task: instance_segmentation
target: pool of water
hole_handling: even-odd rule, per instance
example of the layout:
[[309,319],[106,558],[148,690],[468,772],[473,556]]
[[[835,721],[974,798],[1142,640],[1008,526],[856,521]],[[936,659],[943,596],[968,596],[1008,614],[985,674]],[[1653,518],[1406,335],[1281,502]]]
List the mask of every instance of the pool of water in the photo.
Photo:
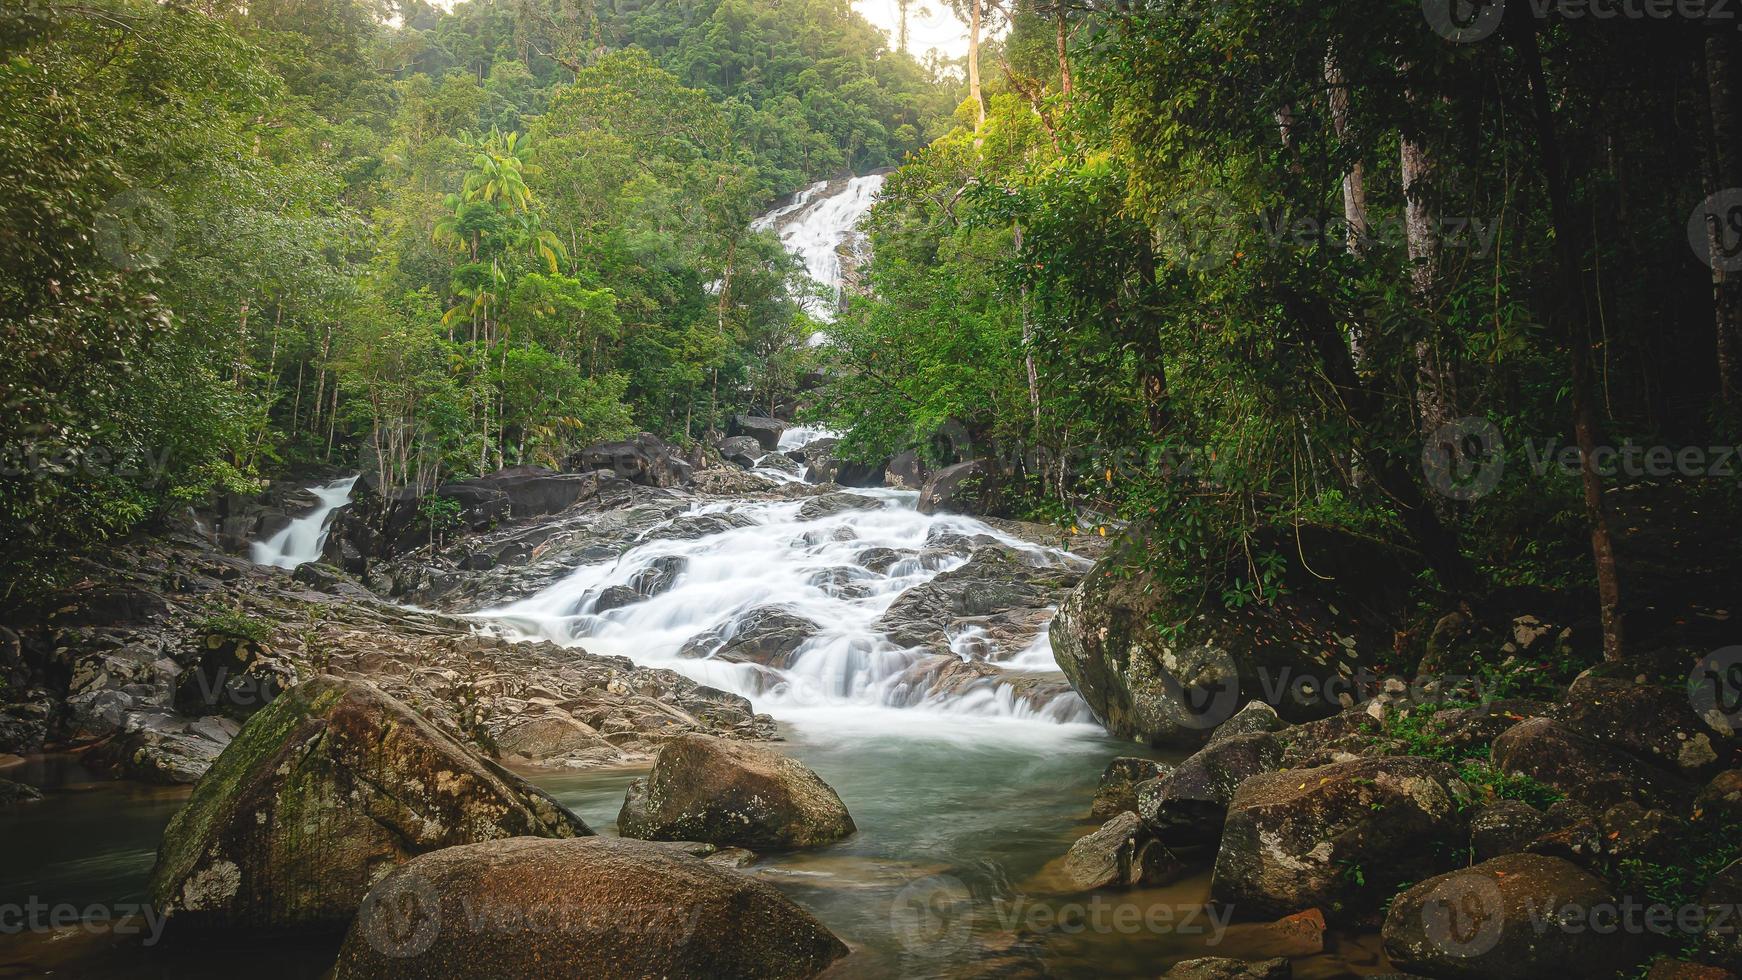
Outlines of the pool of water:
[[[815,851],[766,856],[747,869],[814,913],[854,949],[829,975],[834,978],[1023,976],[1078,977],[1155,977],[1177,960],[1209,954],[1254,958],[1293,951],[1269,926],[1222,922],[1206,906],[1207,872],[1158,888],[1076,895],[1059,886],[1053,866],[1077,837],[1093,829],[1086,816],[1098,775],[1109,759],[1135,750],[1091,727],[924,712],[830,708],[788,716],[778,748],[810,765],[839,793],[860,828],[855,837]],[[79,908],[140,902],[161,832],[187,792],[91,780],[71,765],[7,775],[49,785],[48,800],[0,810],[0,905],[28,901]],[[71,926],[50,932],[0,933],[0,976],[316,978],[331,968],[337,939],[309,942],[251,936],[227,946],[165,946],[149,949],[100,931]],[[627,785],[640,770],[532,774],[532,778],[603,833],[612,834]],[[1296,977],[1319,978],[1386,972],[1375,936],[1331,933],[1324,953],[1294,960]]]

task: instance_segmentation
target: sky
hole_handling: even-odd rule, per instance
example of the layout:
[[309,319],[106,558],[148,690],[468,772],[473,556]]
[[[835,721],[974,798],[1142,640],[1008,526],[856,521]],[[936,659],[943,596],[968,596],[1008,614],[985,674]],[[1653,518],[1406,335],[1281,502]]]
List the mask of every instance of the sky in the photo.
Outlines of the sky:
[[[915,57],[922,57],[928,49],[935,48],[948,57],[963,57],[967,48],[967,27],[954,17],[943,0],[915,0],[909,14],[909,46]],[[896,0],[855,0],[853,8],[889,35],[891,48],[895,47],[898,34],[899,10]],[[929,11],[929,16],[920,14],[921,10]]]

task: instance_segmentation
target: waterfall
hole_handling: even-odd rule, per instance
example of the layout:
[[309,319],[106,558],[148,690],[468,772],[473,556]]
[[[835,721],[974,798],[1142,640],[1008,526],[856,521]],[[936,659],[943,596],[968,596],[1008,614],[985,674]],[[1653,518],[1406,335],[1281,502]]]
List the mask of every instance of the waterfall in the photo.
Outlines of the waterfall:
[[[737,527],[693,539],[660,538],[657,527],[619,558],[578,568],[532,597],[473,615],[508,637],[583,646],[592,653],[623,655],[640,664],[673,669],[707,685],[748,696],[758,709],[788,720],[810,717],[825,725],[848,713],[875,712],[904,727],[927,715],[1055,723],[1092,723],[1087,706],[1061,682],[1026,695],[1011,682],[1047,672],[1036,655],[1043,638],[1022,649],[1001,649],[976,626],[963,628],[949,645],[959,658],[983,660],[985,676],[934,691],[941,651],[898,646],[877,625],[900,595],[969,560],[940,542],[985,536],[1036,564],[1080,563],[1074,555],[1019,540],[964,515],[920,515],[912,491],[865,490],[861,508],[806,518],[799,513],[807,501],[697,504],[677,521],[718,514]],[[780,647],[772,656],[765,646],[756,657],[735,657],[729,647],[737,640]],[[769,630],[771,618],[791,630]]]
[[824,287],[827,299],[821,301],[807,297],[802,304],[818,321],[832,321],[841,304],[846,271],[841,260],[843,250],[852,258],[854,267],[863,261],[864,237],[856,227],[870,209],[885,180],[882,174],[850,178],[838,192],[828,194],[830,182],[817,182],[797,194],[793,201],[758,218],[751,226],[754,231],[774,230],[785,247],[802,261],[809,277]]
[[352,490],[358,476],[352,476],[329,484],[306,488],[319,501],[314,510],[294,520],[264,542],[256,542],[250,545],[250,558],[258,564],[293,569],[302,564],[319,560],[328,535],[328,522],[333,512],[349,503]]

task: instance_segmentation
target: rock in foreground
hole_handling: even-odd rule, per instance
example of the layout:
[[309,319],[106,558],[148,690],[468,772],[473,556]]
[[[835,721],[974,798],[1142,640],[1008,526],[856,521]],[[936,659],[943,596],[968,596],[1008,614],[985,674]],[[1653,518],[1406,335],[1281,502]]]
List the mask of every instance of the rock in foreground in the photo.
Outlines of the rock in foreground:
[[1382,930],[1385,952],[1399,968],[1433,977],[1528,978],[1557,975],[1584,977],[1616,976],[1639,957],[1638,937],[1622,929],[1602,928],[1604,912],[1615,912],[1615,897],[1603,881],[1560,858],[1529,854],[1511,854],[1425,880],[1399,896],[1393,903]]
[[519,838],[452,848],[418,858],[390,873],[370,893],[341,951],[337,972],[339,980],[448,978],[478,974],[506,980],[537,977],[800,978],[815,976],[848,949],[809,914],[767,884],[657,844],[605,838],[560,841]]
[[167,829],[150,882],[151,902],[177,925],[262,928],[341,928],[350,921],[369,888],[392,868],[418,854],[463,844],[516,836],[573,837],[592,834],[583,822],[541,791],[478,756],[370,683],[322,676],[291,689],[253,717],[212,766]]
[[1398,884],[1446,869],[1458,859],[1464,828],[1458,799],[1468,791],[1448,766],[1417,757],[1354,760],[1317,768],[1266,773],[1247,778],[1232,795],[1211,886],[1214,898],[1233,904],[1240,916],[1284,915],[1318,906],[1329,918],[1348,919],[1388,897]]
[[831,843],[855,833],[855,823],[835,792],[812,771],[798,762],[768,749],[699,735],[687,735],[670,741],[661,749],[649,777],[632,783],[618,818],[621,835],[645,840],[698,841],[759,851],[802,848]]

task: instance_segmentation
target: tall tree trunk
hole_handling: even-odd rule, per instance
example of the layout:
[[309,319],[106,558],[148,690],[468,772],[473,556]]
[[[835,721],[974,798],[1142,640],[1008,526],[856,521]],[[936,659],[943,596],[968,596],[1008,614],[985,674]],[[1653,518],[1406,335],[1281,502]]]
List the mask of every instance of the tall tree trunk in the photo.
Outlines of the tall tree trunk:
[[[1358,159],[1351,163],[1342,180],[1346,241],[1349,251],[1358,257],[1365,255],[1369,234],[1369,227],[1363,163]],[[1347,82],[1333,52],[1327,55],[1325,69],[1329,105],[1334,134],[1340,142],[1350,140],[1352,133],[1350,114],[1350,95]],[[1357,363],[1360,359],[1359,349],[1357,344]]]
[[1411,284],[1425,324],[1423,335],[1414,342],[1416,405],[1418,426],[1424,438],[1434,438],[1436,432],[1456,417],[1452,370],[1441,340],[1438,324],[1442,258],[1434,182],[1436,167],[1430,150],[1422,143],[1405,134],[1400,136],[1401,179],[1405,203],[1405,228],[1407,253],[1411,263]]
[[1055,31],[1056,39],[1056,52],[1060,75],[1060,92],[1068,100],[1072,92],[1072,79],[1068,53],[1068,28],[1065,11],[1066,0],[1054,0]]
[[[1713,31],[1705,40],[1705,65],[1711,125],[1706,143],[1705,173],[1707,194],[1742,186],[1742,121],[1738,121],[1735,85],[1735,35]],[[1721,254],[1722,232],[1717,222],[1708,216],[1708,255],[1712,256],[1712,279],[1714,300],[1715,354],[1721,399],[1726,408],[1736,409],[1742,378],[1738,378],[1734,346],[1742,337],[1742,275],[1725,269],[1717,257]]]
[[[1032,350],[1033,336],[1029,302],[1029,288],[1025,280],[1020,289],[1022,337],[1029,395],[1034,421],[1038,430],[1041,418],[1041,404],[1037,370]],[[1023,233],[1021,223],[1017,222],[1013,225],[1014,246],[1019,259],[1023,246]]]
[[969,0],[970,10],[970,30],[968,60],[968,68],[970,95],[975,104],[977,116],[977,124],[985,124],[986,108],[981,88],[980,67],[980,47],[982,20],[981,9],[982,0]]
[[908,25],[909,11],[913,0],[897,0],[899,17],[898,28],[898,51],[902,53],[908,53],[909,35]]
[[1618,660],[1624,656],[1625,640],[1620,581],[1607,512],[1602,478],[1595,465],[1596,425],[1592,409],[1591,312],[1577,253],[1568,179],[1559,145],[1537,43],[1536,22],[1528,16],[1510,17],[1517,39],[1516,44],[1530,83],[1531,108],[1549,196],[1561,295],[1573,304],[1566,316],[1566,339],[1571,357],[1571,396],[1575,438],[1580,451],[1583,493],[1597,579],[1605,659]]
[[1137,243],[1138,294],[1127,304],[1126,316],[1132,327],[1128,328],[1137,358],[1137,371],[1142,390],[1147,426],[1151,436],[1158,439],[1164,437],[1169,427],[1169,394],[1165,358],[1161,348],[1159,326],[1151,317],[1150,312],[1156,280],[1156,263],[1152,237],[1146,228]]

